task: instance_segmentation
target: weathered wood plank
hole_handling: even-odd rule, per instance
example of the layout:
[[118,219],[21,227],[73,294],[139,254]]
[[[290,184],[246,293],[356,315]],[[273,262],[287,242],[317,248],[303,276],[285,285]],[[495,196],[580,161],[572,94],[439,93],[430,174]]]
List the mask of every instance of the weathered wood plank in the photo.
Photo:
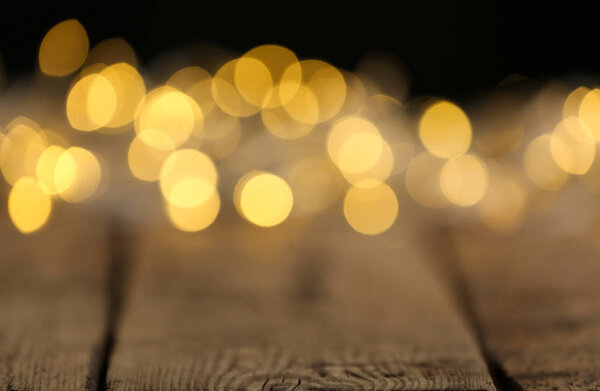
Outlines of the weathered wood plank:
[[0,390],[91,390],[96,389],[100,364],[100,356],[107,326],[107,253],[106,226],[99,220],[75,206],[66,206],[55,213],[50,225],[41,232],[26,236],[21,235],[10,224],[5,212],[0,212]]
[[549,234],[522,233],[509,237],[499,236],[480,230],[461,230],[456,236],[458,255],[465,276],[475,315],[481,328],[481,334],[490,357],[504,374],[506,382],[511,388],[529,390],[600,390],[600,285],[597,280],[600,275],[600,247],[597,242],[597,234],[561,236]]
[[411,232],[398,228],[379,237],[363,237],[338,222],[330,223],[322,220],[310,226],[294,227],[290,224],[267,230],[252,227],[239,221],[227,222],[222,222],[198,234],[182,234],[164,226],[141,237],[134,249],[131,284],[108,372],[107,385],[112,390],[312,390],[320,389],[359,390],[494,390],[493,386],[472,333],[461,316],[449,294],[431,271],[427,261],[412,244]]

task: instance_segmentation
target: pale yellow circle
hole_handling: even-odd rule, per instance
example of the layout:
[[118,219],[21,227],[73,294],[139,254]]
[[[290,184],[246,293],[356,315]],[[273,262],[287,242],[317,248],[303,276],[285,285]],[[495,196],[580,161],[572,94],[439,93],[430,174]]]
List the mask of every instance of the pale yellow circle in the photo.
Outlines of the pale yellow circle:
[[[265,75],[256,79],[265,81],[259,84],[254,81],[242,88],[238,83],[238,88],[243,95],[246,95],[247,86],[251,85],[256,88],[252,94],[256,96],[255,101],[264,109],[272,109],[280,107],[282,103],[280,96],[280,88],[282,83],[292,83],[299,86],[303,70],[299,69],[285,73],[293,64],[298,64],[298,60],[295,54],[290,50],[281,46],[269,44],[259,46],[252,49],[245,53],[242,59],[251,59],[256,60],[263,64],[269,72],[269,78],[267,78],[263,68],[258,71]],[[236,66],[236,77],[238,77],[238,70]],[[270,79],[272,83],[267,82]],[[253,77],[253,75],[247,75]]]
[[111,120],[117,107],[117,95],[111,82],[103,76],[99,74],[93,73],[82,78],[75,83],[69,92],[66,103],[66,112],[70,125],[75,129],[83,131],[90,131],[98,129],[108,124]]
[[385,140],[381,139],[381,153],[376,163],[372,167],[365,171],[357,173],[353,173],[348,171],[341,171],[342,174],[348,182],[354,185],[361,186],[384,181],[390,176],[393,170],[395,162],[395,158],[392,149]]
[[146,92],[145,84],[141,76],[136,69],[127,63],[122,62],[114,64],[103,69],[99,74],[109,81],[115,93],[116,102],[114,112],[104,126],[111,128],[121,127],[128,124],[133,121],[136,109],[144,97]]
[[342,119],[336,122],[332,127],[329,133],[327,141],[327,150],[331,159],[338,167],[341,171],[355,174],[367,171],[376,165],[382,153],[382,148],[383,140],[381,139],[379,131],[371,121],[359,116],[350,116]]
[[164,150],[171,150],[185,143],[196,129],[202,126],[203,120],[203,115],[197,103],[187,95],[171,87],[159,87],[149,93],[139,106],[136,114],[135,125],[136,133],[141,140],[152,148]]
[[159,180],[160,175],[160,170],[163,163],[170,153],[170,150],[161,150],[150,147],[142,141],[136,136],[130,144],[128,151],[128,165],[131,172],[137,179],[150,182]]
[[43,73],[53,76],[64,76],[72,73],[78,69],[84,62],[87,56],[89,47],[89,42],[87,34],[80,22],[74,19],[70,19],[59,23],[53,27],[47,32],[42,41],[40,46],[38,59],[40,68]]
[[[346,98],[346,84],[342,73],[330,64],[317,60],[304,60],[288,67],[283,75],[284,82],[280,85],[279,96],[285,108],[293,117],[302,122],[314,124],[327,121],[335,116],[341,109]],[[301,75],[301,82],[296,81],[297,75]]]
[[117,108],[117,94],[113,85],[110,80],[109,80],[101,74],[98,74],[93,80],[89,87],[87,102],[87,110],[90,120],[101,127],[109,124]]
[[569,173],[579,175],[585,174],[591,166],[594,160],[596,147],[595,140],[591,131],[586,124],[576,117],[568,117],[558,124],[551,135],[550,144],[551,153],[554,160],[560,168]]
[[448,160],[444,165],[440,173],[440,184],[441,190],[444,195],[452,204],[460,206],[471,206],[479,202],[486,192],[488,185],[488,173],[484,162],[476,156],[472,154],[467,154]]
[[[563,104],[563,119],[573,116],[580,116],[580,107],[583,101],[587,95],[591,92],[589,88],[582,86],[574,90],[568,95]],[[594,102],[594,93],[589,97],[593,99],[587,104],[592,103],[592,107],[597,105],[599,102]],[[587,125],[591,127],[591,123]]]
[[221,67],[214,76],[212,80],[212,91],[213,99],[222,110],[228,114],[240,117],[244,117],[252,115],[256,113],[260,110],[260,105],[256,106],[247,102],[237,89],[235,80],[236,66],[239,60],[235,59],[228,62]]
[[47,221],[50,215],[52,208],[52,202],[50,198],[41,188],[35,179],[28,177],[23,177],[15,183],[10,192],[8,199],[8,211],[12,222],[19,231],[26,234],[34,232],[40,229]]
[[273,174],[263,172],[259,172],[246,181],[240,191],[240,208],[245,218],[254,224],[263,227],[271,227],[282,223],[288,216],[292,210],[293,202],[293,194],[288,184],[281,178]]
[[290,82],[282,82],[279,86],[280,95],[284,92],[287,98],[283,100],[283,108],[293,119],[301,123],[312,125],[317,124],[320,120],[320,108],[318,99],[311,89],[302,84]]
[[586,93],[579,106],[579,109],[576,113],[579,117],[589,128],[595,140],[600,142],[600,89],[596,88]]
[[379,182],[379,184],[367,186],[354,186],[350,188],[346,194],[344,201],[344,215],[348,223],[358,232],[367,235],[376,235],[384,232],[388,230],[396,220],[398,212],[398,201],[393,191],[387,184]]
[[524,155],[523,165],[525,173],[534,185],[541,189],[551,191],[556,191],[560,189],[565,185],[569,178],[569,174],[560,168],[553,159],[550,148],[551,138],[550,134],[544,134],[533,139],[528,145]]
[[273,88],[273,80],[270,72],[266,65],[260,60],[250,57],[242,57],[236,62],[234,74],[234,79],[235,85],[239,93],[246,101],[252,105],[259,107],[265,106],[270,99],[270,95]]
[[205,202],[195,206],[189,207],[184,207],[168,202],[166,204],[166,212],[169,220],[174,227],[185,232],[197,232],[205,229],[213,223],[219,212],[221,202],[218,192],[215,191]]
[[207,201],[216,191],[214,184],[202,177],[185,177],[175,183],[170,190],[167,199],[171,204],[185,208],[191,208],[199,205]]
[[363,173],[373,168],[381,158],[384,142],[380,136],[370,133],[359,133],[353,135],[344,141],[339,150],[337,158],[338,165],[342,171],[354,174],[358,174]]
[[293,118],[290,113],[280,106],[272,108],[264,108],[261,112],[261,118],[265,126],[269,132],[277,137],[288,140],[293,140],[301,138],[310,133],[314,126],[310,123],[301,122]]
[[65,151],[65,148],[55,145],[51,145],[43,151],[38,160],[36,168],[36,175],[39,185],[46,194],[51,195],[55,195],[59,192],[56,187],[55,178],[56,166],[59,159]]
[[195,207],[205,202],[215,192],[218,178],[217,172],[214,164],[210,158],[205,154],[199,151],[192,149],[182,149],[171,153],[163,163],[160,172],[160,188],[164,198],[170,203],[182,207]]
[[421,118],[419,124],[419,136],[423,144],[428,151],[434,155],[441,158],[450,158],[458,156],[467,152],[471,144],[472,136],[472,131],[470,121],[464,112],[456,105],[450,102],[442,101],[433,104],[426,109]]
[[67,202],[76,203],[85,201],[92,197],[100,185],[101,177],[101,167],[99,162],[95,155],[86,149],[78,147],[71,147],[62,153],[55,166],[55,188],[60,197]]
[[4,177],[8,183],[13,184],[20,178],[26,176],[35,177],[37,164],[38,159],[46,147],[44,139],[37,130],[39,127],[32,121],[23,117],[19,117],[7,125],[7,134],[1,139],[0,152],[0,168]]

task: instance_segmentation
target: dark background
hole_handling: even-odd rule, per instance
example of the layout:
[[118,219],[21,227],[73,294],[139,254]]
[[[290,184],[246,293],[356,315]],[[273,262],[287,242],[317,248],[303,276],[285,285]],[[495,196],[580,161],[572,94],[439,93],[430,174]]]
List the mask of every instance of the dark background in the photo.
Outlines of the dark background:
[[457,98],[490,89],[509,74],[518,73],[534,78],[596,74],[600,69],[600,22],[592,5],[569,2],[529,4],[486,1],[470,2],[440,2],[422,1],[381,3],[371,2],[334,4],[323,1],[319,3],[303,3],[290,0],[272,5],[224,3],[161,1],[140,3],[116,2],[80,2],[77,6],[50,4],[43,5],[11,3],[16,9],[0,11],[0,54],[7,81],[35,70],[37,50],[46,31],[60,20],[78,18],[87,30],[92,45],[106,38],[121,36],[131,44],[145,63],[159,54],[175,47],[201,41],[213,43],[241,52],[262,43],[276,43],[291,48],[301,58],[321,58],[344,68],[353,69],[363,54],[377,49],[394,53],[405,62],[411,76],[411,94],[434,94]]

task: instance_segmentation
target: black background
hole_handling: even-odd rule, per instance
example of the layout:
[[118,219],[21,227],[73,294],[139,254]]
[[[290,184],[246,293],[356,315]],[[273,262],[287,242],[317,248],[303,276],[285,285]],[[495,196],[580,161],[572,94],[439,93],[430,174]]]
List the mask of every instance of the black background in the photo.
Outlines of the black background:
[[377,3],[304,3],[291,0],[271,5],[164,1],[139,3],[117,2],[81,2],[76,5],[56,4],[11,3],[11,7],[0,12],[0,55],[8,84],[20,75],[35,72],[37,49],[46,31],[56,23],[69,18],[78,18],[86,28],[92,45],[106,38],[120,36],[126,39],[135,49],[143,62],[149,62],[162,52],[175,47],[201,41],[213,43],[241,52],[262,43],[276,43],[291,48],[301,58],[321,58],[341,67],[353,69],[363,54],[373,50],[384,50],[397,55],[407,66],[411,79],[411,94],[433,94],[454,97],[469,96],[491,88],[508,75],[514,73],[539,78],[600,73],[600,22],[592,5],[569,2],[530,4],[483,1],[473,2],[438,2],[424,1]]

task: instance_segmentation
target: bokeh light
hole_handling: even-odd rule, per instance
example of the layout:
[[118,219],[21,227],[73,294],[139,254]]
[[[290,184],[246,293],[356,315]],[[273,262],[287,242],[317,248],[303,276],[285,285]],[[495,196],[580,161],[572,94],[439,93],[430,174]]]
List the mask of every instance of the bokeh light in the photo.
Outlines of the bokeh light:
[[[317,60],[304,60],[287,68],[283,76],[284,81],[280,84],[279,95],[282,103],[291,116],[301,122],[312,124],[323,122],[332,118],[342,109],[346,96],[346,84],[342,73],[330,64]],[[299,73],[302,78],[298,83],[293,81]]]
[[37,162],[36,169],[36,175],[39,185],[46,194],[51,195],[56,195],[59,191],[56,185],[56,167],[60,158],[65,151],[65,148],[57,145],[51,145],[45,149],[40,156]]
[[470,121],[464,112],[456,105],[450,102],[445,101],[441,101],[432,104],[425,110],[420,120],[419,127],[419,136],[423,144],[429,152],[438,157],[443,158],[450,158],[458,156],[467,152],[471,144],[472,132]]
[[591,166],[594,160],[596,147],[594,138],[588,126],[576,117],[568,117],[558,124],[551,135],[550,146],[552,156],[560,168],[569,173],[579,175],[585,174]]
[[211,159],[205,154],[197,150],[191,149],[183,149],[172,152],[162,164],[160,172],[160,188],[164,198],[171,204],[181,207],[188,208],[194,207],[202,204],[208,200],[216,190],[217,182],[218,178],[217,171]]
[[[239,117],[245,117],[250,116],[259,112],[261,105],[256,106],[248,102],[241,94],[236,86],[235,76],[238,60],[235,59],[228,62],[221,67],[214,76],[212,80],[212,93],[214,100],[223,111],[231,115]],[[248,60],[253,63],[253,60]]]
[[60,197],[67,202],[76,203],[85,201],[92,197],[98,189],[101,182],[102,172],[100,164],[97,158],[92,152],[80,147],[71,147],[63,152],[56,163],[55,170],[55,188]]
[[524,155],[523,165],[525,173],[534,185],[541,189],[551,191],[556,191],[560,189],[565,185],[569,178],[569,174],[560,168],[553,159],[550,146],[551,138],[551,134],[544,134],[533,139],[528,145]]
[[[324,60],[301,57],[285,46],[263,44],[240,52],[203,44],[182,47],[143,64],[130,43],[117,36],[99,41],[90,49],[87,32],[78,20],[68,19],[52,27],[42,39],[38,54],[40,72],[30,83],[17,82],[2,91],[3,104],[0,111],[0,170],[9,187],[12,205],[22,205],[9,214],[21,232],[33,232],[45,225],[54,202],[96,202],[93,207],[134,216],[147,206],[142,199],[143,191],[157,191],[165,218],[177,230],[193,233],[209,228],[224,211],[226,217],[232,206],[253,225],[272,228],[289,218],[298,223],[343,215],[349,225],[360,234],[375,235],[388,231],[397,219],[400,200],[409,199],[406,217],[439,216],[439,221],[426,217],[427,223],[482,224],[501,234],[515,232],[523,221],[549,218],[553,208],[564,208],[562,200],[585,191],[600,195],[596,181],[600,165],[595,156],[600,147],[600,89],[591,77],[556,78],[539,81],[512,74],[492,89],[474,96],[454,96],[462,102],[410,94],[410,81],[402,60],[386,53],[367,53],[352,70],[339,68]],[[28,204],[43,206],[38,216],[18,208]],[[143,216],[151,222],[160,215],[151,210]],[[552,218],[568,219],[568,211],[553,214]],[[420,215],[409,208],[436,209]],[[136,181],[159,183],[145,187]]]
[[75,72],[84,62],[88,54],[89,42],[87,34],[80,22],[74,19],[70,19],[59,23],[50,29],[46,34],[41,43],[38,56],[40,69],[44,73],[51,76],[64,76]]
[[447,161],[442,168],[440,174],[440,187],[442,192],[449,202],[458,206],[471,206],[479,202],[486,192],[488,184],[488,173],[484,162],[475,155],[471,154],[466,154]]
[[[133,121],[135,113],[137,107],[144,97],[146,92],[144,81],[136,69],[132,66],[124,62],[120,62],[109,66],[102,70],[99,75],[103,77],[110,83],[115,94],[115,108],[109,120],[102,125],[111,128],[118,128],[128,124]],[[105,102],[97,102],[88,100],[88,105],[99,105]],[[94,111],[88,109],[89,113]]]
[[150,182],[159,180],[161,167],[164,161],[169,155],[171,151],[152,148],[143,142],[137,135],[131,142],[128,151],[128,165],[130,170],[134,177],[143,181],[148,181]]
[[396,196],[391,188],[385,183],[380,182],[374,185],[362,186],[352,186],[348,191],[344,199],[344,215],[348,223],[358,232],[367,235],[377,235],[389,229],[397,218],[398,210],[398,202]]
[[490,175],[490,185],[485,195],[481,201],[477,206],[479,216],[484,224],[494,231],[504,234],[510,233],[518,228],[523,218],[526,208],[526,193],[524,185],[517,175],[510,170],[505,169],[495,166]]
[[[565,100],[563,104],[563,108],[562,113],[563,119],[574,116],[576,117],[580,115],[580,107],[584,99],[590,91],[590,89],[586,87],[582,86],[577,88],[570,93]],[[593,94],[586,104],[586,109],[593,109],[595,104]]]
[[13,184],[19,179],[24,176],[35,177],[36,173],[37,162],[46,147],[46,144],[42,136],[38,133],[40,130],[39,125],[30,119],[23,117],[17,117],[6,126],[7,134],[2,138],[0,148],[0,168],[5,179],[8,183]]
[[171,87],[166,86],[151,90],[140,104],[137,111],[135,121],[135,129],[139,139],[152,148],[163,150],[171,150],[185,143],[194,131],[201,131],[203,123],[203,115],[201,110],[194,100],[187,95]]
[[218,192],[214,191],[207,200],[197,205],[189,207],[183,207],[167,201],[166,204],[166,210],[169,220],[174,227],[185,232],[197,232],[205,229],[213,223],[219,213],[221,201]]
[[353,116],[342,119],[333,125],[330,131],[327,141],[327,150],[331,159],[342,172],[346,172],[350,174],[358,174],[363,173],[371,169],[377,164],[381,157],[384,143],[377,128],[368,120],[357,116]]
[[236,86],[244,98],[250,103],[263,109],[273,109],[281,106],[282,102],[280,94],[280,87],[282,83],[287,83],[288,88],[293,84],[300,84],[302,75],[301,69],[294,69],[290,72],[286,72],[293,65],[298,64],[298,59],[292,51],[279,45],[261,45],[246,52],[236,64],[235,77]]
[[273,89],[273,80],[270,72],[266,65],[261,61],[252,57],[244,56],[235,61],[234,80],[235,86],[242,97],[250,104],[257,107],[263,107],[270,99],[270,95]]
[[280,224],[287,218],[291,211],[294,202],[294,198],[291,190],[288,184],[281,178],[271,173],[256,171],[248,174],[241,179],[236,186],[235,192],[239,195],[236,198],[239,205],[238,209],[246,219],[256,225],[263,227],[271,227]]
[[77,130],[86,131],[90,131],[98,129],[108,124],[113,117],[117,108],[117,94],[113,85],[107,78],[100,74],[93,73],[82,78],[75,83],[69,92],[66,104],[66,109],[67,117],[71,126]]
[[578,108],[580,110],[573,109],[573,116],[578,116],[587,125],[596,141],[600,141],[600,89],[596,88],[591,91],[587,89],[583,90],[581,94],[586,93],[581,99]]
[[50,198],[42,189],[34,178],[30,177],[22,177],[15,183],[10,192],[8,200],[8,207],[9,215],[13,223],[18,230],[26,234],[34,232],[40,229],[47,221],[50,215],[52,208],[52,202]]
[[405,184],[409,194],[416,202],[422,206],[435,209],[442,208],[448,205],[448,201],[442,192],[440,185],[440,175],[445,161],[435,156],[428,152],[422,152],[411,160],[406,171]]

